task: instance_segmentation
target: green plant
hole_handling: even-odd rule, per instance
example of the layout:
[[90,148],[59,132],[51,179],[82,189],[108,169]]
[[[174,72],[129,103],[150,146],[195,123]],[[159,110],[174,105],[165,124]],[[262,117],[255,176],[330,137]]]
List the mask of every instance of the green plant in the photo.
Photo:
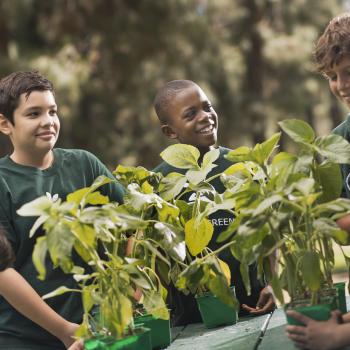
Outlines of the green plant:
[[[33,255],[33,261],[41,279],[45,279],[45,258],[48,253],[54,265],[61,268],[64,272],[73,274],[80,288],[72,289],[62,286],[45,297],[53,297],[68,292],[81,292],[84,310],[84,319],[77,335],[87,338],[94,336],[90,323],[95,324],[97,334],[121,338],[133,332],[133,306],[135,302],[135,289],[142,290],[143,298],[142,302],[147,312],[159,318],[169,318],[168,312],[162,296],[164,290],[154,269],[151,268],[155,255],[168,264],[168,260],[151,244],[149,239],[142,237],[142,233],[155,224],[154,220],[149,220],[143,209],[142,202],[145,198],[135,188],[129,189],[124,205],[112,203],[96,189],[111,181],[105,177],[98,177],[91,187],[80,189],[68,195],[66,201],[54,201],[44,196],[24,205],[17,213],[24,216],[39,216],[30,232],[31,236],[42,224],[46,234],[37,239]],[[129,236],[136,233],[138,249],[143,251],[143,257],[125,257],[125,249]],[[155,198],[152,203],[162,203],[163,210],[169,209],[161,198]],[[94,306],[98,306],[98,318],[92,318],[91,312]],[[71,257],[75,254],[81,258],[79,263]]]
[[[218,258],[218,253],[228,248],[229,244],[214,250],[209,249],[208,245],[213,237],[214,228],[209,219],[210,215],[220,210],[232,211],[233,201],[230,195],[219,194],[210,182],[221,175],[208,176],[212,169],[216,166],[215,162],[219,156],[219,149],[214,149],[205,154],[202,158],[198,149],[190,145],[178,144],[167,147],[161,154],[162,159],[178,170],[170,173],[166,176],[161,176],[157,191],[161,197],[172,203],[180,209],[179,214],[178,228],[184,235],[187,249],[185,261],[173,261],[170,276],[176,287],[183,292],[195,294],[209,290],[226,304],[237,309],[238,303],[230,289],[230,270],[226,263]],[[190,196],[194,201],[189,200]]]
[[[337,226],[335,220],[350,211],[350,200],[339,198],[342,182],[339,164],[350,163],[350,146],[347,141],[337,135],[318,137],[307,123],[300,120],[287,120],[279,123],[283,131],[299,145],[298,156],[285,152],[276,152],[281,133],[275,134],[268,140],[252,148],[242,147],[230,152],[226,158],[236,163],[222,175],[222,180],[235,201],[236,221],[219,237],[219,241],[237,242],[230,246],[232,254],[242,262],[241,269],[245,284],[249,290],[248,265],[254,261],[258,261],[260,274],[264,269],[278,299],[284,304],[283,289],[288,292],[292,300],[308,297],[313,305],[319,302],[321,297],[320,289],[325,286],[332,287],[332,270],[334,263],[332,240],[345,244],[348,240],[348,234]],[[266,259],[274,250],[278,250],[279,269],[277,274],[272,275]]]

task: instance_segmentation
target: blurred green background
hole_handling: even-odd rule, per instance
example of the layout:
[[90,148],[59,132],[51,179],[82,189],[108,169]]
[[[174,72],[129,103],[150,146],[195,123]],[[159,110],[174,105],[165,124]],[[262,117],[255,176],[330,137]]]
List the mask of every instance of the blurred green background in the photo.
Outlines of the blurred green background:
[[[16,70],[36,69],[49,77],[55,85],[61,123],[60,147],[87,149],[95,154],[113,170],[117,165],[142,165],[150,169],[160,161],[159,152],[170,143],[160,132],[159,125],[152,106],[153,99],[158,88],[167,81],[175,79],[190,79],[196,81],[210,97],[220,119],[219,144],[233,148],[260,142],[277,130],[277,121],[287,118],[301,118],[312,124],[318,134],[326,134],[344,119],[347,112],[330,94],[327,81],[313,70],[312,53],[315,41],[333,16],[350,9],[350,1],[340,0],[0,0],[0,78]],[[336,248],[336,267],[341,279],[348,279],[341,274],[347,270],[339,248]],[[0,135],[0,157],[12,151],[7,139]],[[283,137],[281,148],[291,147]]]
[[[158,121],[153,111],[152,102],[157,89],[169,79],[193,79],[207,92],[220,118],[219,143],[232,148],[260,142],[277,130],[277,121],[287,118],[302,118],[311,123],[320,135],[327,133],[345,117],[346,112],[330,94],[326,80],[313,71],[312,52],[315,40],[333,16],[349,8],[349,1],[339,0],[0,0],[0,77],[16,70],[37,69],[54,81],[62,126],[59,144],[62,147],[87,149],[95,154],[112,169],[118,164],[153,167],[160,161],[159,153],[169,142],[160,132]],[[12,151],[5,137],[0,137],[0,156]],[[283,138],[282,147],[288,142]]]

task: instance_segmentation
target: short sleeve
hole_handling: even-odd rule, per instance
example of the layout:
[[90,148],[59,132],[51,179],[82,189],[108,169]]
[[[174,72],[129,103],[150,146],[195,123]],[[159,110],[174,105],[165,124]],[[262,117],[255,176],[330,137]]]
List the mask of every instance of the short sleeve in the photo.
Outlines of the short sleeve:
[[97,157],[92,154],[88,152],[89,156],[94,164],[95,178],[96,178],[101,175],[104,175],[114,180],[112,183],[102,186],[101,191],[103,194],[108,196],[111,201],[120,203],[121,205],[123,202],[123,198],[125,193],[125,189],[124,188],[116,179],[113,175],[108,169]]

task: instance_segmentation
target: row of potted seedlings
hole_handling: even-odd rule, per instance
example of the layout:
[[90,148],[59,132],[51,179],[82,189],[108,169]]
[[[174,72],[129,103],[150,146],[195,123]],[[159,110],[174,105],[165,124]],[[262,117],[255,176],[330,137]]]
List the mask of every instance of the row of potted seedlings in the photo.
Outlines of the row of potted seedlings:
[[[37,238],[33,259],[40,279],[45,279],[45,260],[47,253],[55,265],[74,276],[80,288],[74,291],[62,286],[45,297],[51,297],[68,292],[80,292],[83,300],[84,319],[76,335],[85,339],[85,349],[140,349],[161,348],[170,344],[169,314],[165,301],[167,292],[166,285],[172,282],[181,292],[197,294],[197,299],[204,323],[209,327],[225,324],[234,324],[237,320],[238,303],[234,295],[234,288],[230,286],[230,270],[226,263],[216,257],[219,252],[227,248],[241,263],[241,272],[246,289],[250,290],[248,265],[256,261],[261,278],[264,273],[280,302],[285,305],[283,290],[287,291],[291,300],[287,307],[295,307],[302,311],[306,308],[325,303],[327,318],[331,308],[345,307],[344,284],[337,289],[332,280],[332,269],[334,265],[333,241],[346,245],[349,236],[336,225],[335,220],[350,211],[350,200],[339,198],[342,181],[338,164],[350,163],[350,145],[337,134],[317,138],[309,124],[299,120],[286,120],[279,125],[300,147],[297,155],[277,151],[280,132],[253,148],[241,147],[230,152],[227,157],[233,164],[219,176],[226,189],[223,194],[216,193],[210,183],[213,179],[210,174],[219,155],[217,148],[208,152],[199,164],[200,153],[194,146],[179,144],[169,146],[161,155],[166,162],[185,171],[164,176],[148,171],[142,167],[128,167],[118,166],[114,173],[119,182],[125,186],[126,192],[123,204],[114,203],[100,193],[99,188],[113,180],[103,177],[98,178],[91,187],[81,189],[67,196],[66,201],[53,201],[46,197],[41,197],[23,206],[19,211],[20,216],[39,216],[31,231],[32,236],[42,224],[46,235]],[[218,210],[227,210],[235,213],[235,219],[219,237],[220,247],[213,252],[207,247],[213,236],[213,227],[208,217]],[[274,274],[267,263],[269,255],[278,250],[279,269]],[[195,192],[195,202],[188,202],[182,199],[185,192]],[[73,251],[85,262],[85,266],[77,266],[72,259]],[[152,332],[152,344],[147,326],[156,330]],[[207,315],[215,315],[220,319],[214,319]],[[223,312],[222,307],[228,307],[228,312]]]

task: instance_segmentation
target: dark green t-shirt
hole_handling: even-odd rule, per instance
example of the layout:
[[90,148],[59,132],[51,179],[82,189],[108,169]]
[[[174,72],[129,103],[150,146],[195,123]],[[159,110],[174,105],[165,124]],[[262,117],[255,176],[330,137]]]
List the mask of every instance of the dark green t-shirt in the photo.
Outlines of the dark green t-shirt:
[[[350,198],[350,165],[348,164],[343,164],[342,166],[341,164],[341,169],[343,180],[343,187],[341,196],[346,198]],[[347,140],[349,143],[350,141],[350,113],[347,117],[347,119],[334,129],[332,132],[341,136]]]
[[[252,307],[255,307],[259,297],[260,292],[264,285],[257,277],[257,270],[255,264],[250,267],[251,295],[247,295],[239,269],[240,265],[239,261],[234,258],[228,249],[219,253],[219,258],[226,262],[229,266],[231,271],[231,284],[235,286],[236,294],[240,304],[246,304]],[[200,315],[194,296],[185,294],[178,292],[173,286],[169,286],[169,305],[172,310],[172,320],[173,326],[178,326],[202,321]],[[208,246],[214,250],[227,242],[219,243],[216,242],[218,235],[225,230],[230,223],[234,220],[234,216],[228,212],[223,210],[215,212],[209,218],[214,228],[213,237]],[[224,157],[230,150],[223,147],[219,147],[220,155],[218,159],[214,162],[217,166],[208,174],[208,178],[223,172],[233,164]],[[187,170],[175,168],[164,161],[152,171],[162,173],[164,176],[175,171],[184,174]],[[225,188],[218,176],[211,183],[218,193],[224,193]],[[188,201],[191,200],[191,193],[184,199]],[[245,311],[241,309],[239,315],[244,315]]]
[[[39,230],[33,238],[29,238],[29,232],[37,217],[21,217],[16,212],[22,205],[44,195],[65,200],[68,193],[84,187],[90,186],[99,175],[113,176],[105,166],[91,153],[81,150],[68,150],[56,148],[54,152],[54,162],[50,168],[43,170],[14,163],[8,156],[0,159],[0,223],[5,229],[16,255],[15,268],[33,287],[41,296],[63,285],[72,288],[76,288],[76,283],[70,275],[64,274],[60,268],[53,269],[49,256],[46,261],[47,275],[45,281],[37,280],[37,273],[32,261],[32,253],[36,238],[43,234]],[[65,349],[64,345],[56,338],[34,323],[20,314],[0,296],[0,349],[18,349],[42,350]],[[81,295],[77,293],[67,293],[63,295],[49,299],[46,302],[57,312],[66,319],[79,324],[82,320],[82,312]],[[118,182],[102,186],[101,191],[113,201],[122,202],[124,190]]]

